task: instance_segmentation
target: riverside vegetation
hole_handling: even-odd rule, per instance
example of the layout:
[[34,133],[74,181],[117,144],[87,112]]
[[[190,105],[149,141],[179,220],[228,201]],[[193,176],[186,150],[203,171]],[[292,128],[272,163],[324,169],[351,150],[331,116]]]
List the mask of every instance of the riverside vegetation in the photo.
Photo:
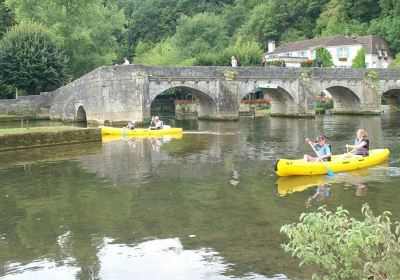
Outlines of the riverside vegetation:
[[[16,0],[0,0],[0,97],[12,97],[18,87],[18,94],[36,94],[41,91],[48,91],[77,78],[100,66],[122,64],[124,56],[134,63],[154,65],[229,65],[229,58],[234,54],[242,66],[250,66],[261,65],[261,58],[269,40],[274,40],[279,45],[292,41],[337,35],[382,35],[395,53],[400,53],[400,2],[393,0],[360,0],[356,1],[338,0],[272,0],[266,1],[222,0],[202,1],[194,0],[120,0],[112,1],[92,0],[88,1]],[[329,59],[321,48],[319,57],[324,61],[323,66],[329,66]],[[353,63],[353,67],[366,67],[362,62],[363,53]],[[400,54],[390,66],[400,67]]]
[[320,275],[314,274],[312,279],[400,279],[400,222],[393,223],[390,218],[391,213],[386,211],[381,215],[375,217],[367,203],[362,206],[363,221],[359,221],[354,218],[349,217],[349,212],[341,207],[334,212],[327,210],[325,206],[319,208],[317,212],[302,214],[299,223],[286,225],[281,228],[281,232],[285,233],[290,240],[288,243],[282,245],[285,251],[300,259],[300,266],[307,264],[315,265],[321,269]]

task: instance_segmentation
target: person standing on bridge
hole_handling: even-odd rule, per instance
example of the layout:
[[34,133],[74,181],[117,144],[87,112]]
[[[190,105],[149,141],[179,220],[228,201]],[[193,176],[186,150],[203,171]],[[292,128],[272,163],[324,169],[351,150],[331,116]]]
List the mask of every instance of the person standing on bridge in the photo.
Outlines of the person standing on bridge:
[[232,56],[231,59],[231,66],[233,67],[237,67],[238,66],[238,62],[236,58],[234,57],[236,56]]
[[124,63],[122,64],[127,65],[131,64],[130,63],[129,61],[125,56],[124,58]]

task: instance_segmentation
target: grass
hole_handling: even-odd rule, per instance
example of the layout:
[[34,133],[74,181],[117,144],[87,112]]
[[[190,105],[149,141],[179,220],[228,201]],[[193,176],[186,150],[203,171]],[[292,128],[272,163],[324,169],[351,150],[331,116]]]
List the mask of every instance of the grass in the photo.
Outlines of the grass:
[[260,110],[257,110],[256,113],[259,114],[265,114],[266,115],[271,114],[271,109],[264,109]]
[[20,134],[30,133],[45,132],[58,132],[70,130],[78,130],[83,128],[79,128],[70,126],[48,126],[46,127],[41,127],[21,128],[10,128],[0,129],[0,135]]

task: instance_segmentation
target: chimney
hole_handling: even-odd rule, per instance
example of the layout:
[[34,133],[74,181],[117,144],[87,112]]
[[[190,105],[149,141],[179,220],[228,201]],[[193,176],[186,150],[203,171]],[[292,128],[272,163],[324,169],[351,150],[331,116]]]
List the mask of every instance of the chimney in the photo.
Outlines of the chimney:
[[268,40],[268,53],[270,53],[274,51],[275,49],[275,41],[270,40],[269,42]]

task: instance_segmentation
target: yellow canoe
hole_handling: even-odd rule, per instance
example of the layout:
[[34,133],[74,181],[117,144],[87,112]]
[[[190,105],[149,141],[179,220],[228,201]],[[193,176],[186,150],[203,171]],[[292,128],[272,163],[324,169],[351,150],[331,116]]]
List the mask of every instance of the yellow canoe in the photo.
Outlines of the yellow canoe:
[[131,136],[160,136],[165,135],[180,134],[183,132],[182,128],[170,128],[154,130],[142,128],[136,128],[132,130],[130,130],[126,128],[118,128],[114,127],[100,126],[102,134],[103,135],[110,135]]
[[348,159],[343,159],[343,155],[332,155],[332,161],[328,162],[307,162],[302,159],[278,159],[275,163],[275,171],[278,176],[308,175],[314,175],[327,174],[327,167],[334,172],[341,172],[360,169],[372,166],[377,165],[387,160],[390,153],[388,149],[374,149],[369,151],[369,156],[365,157],[355,157]]
[[177,133],[173,134],[157,135],[131,135],[125,136],[119,135],[103,134],[102,137],[102,142],[121,141],[137,139],[152,139],[159,138],[164,140],[177,139],[182,139],[182,133]]

